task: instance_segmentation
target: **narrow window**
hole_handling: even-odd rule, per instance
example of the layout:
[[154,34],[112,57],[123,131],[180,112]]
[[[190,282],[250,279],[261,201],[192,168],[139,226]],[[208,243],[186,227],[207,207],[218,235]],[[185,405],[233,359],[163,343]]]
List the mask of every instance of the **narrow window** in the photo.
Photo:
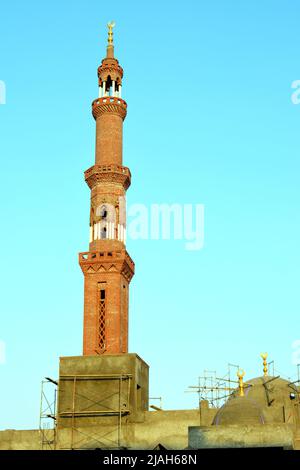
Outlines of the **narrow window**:
[[106,343],[106,290],[102,287],[105,287],[105,283],[99,283],[98,286],[98,294],[99,298],[98,303],[99,307],[98,322],[98,344],[100,351],[105,349]]

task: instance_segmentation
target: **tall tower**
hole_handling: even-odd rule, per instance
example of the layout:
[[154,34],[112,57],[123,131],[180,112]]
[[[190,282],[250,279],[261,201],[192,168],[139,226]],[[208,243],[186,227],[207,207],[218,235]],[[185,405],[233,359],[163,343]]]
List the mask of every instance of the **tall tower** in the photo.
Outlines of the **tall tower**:
[[123,70],[118,61],[114,56],[113,29],[114,23],[109,23],[107,53],[98,69],[99,97],[92,102],[92,113],[96,123],[96,137],[95,164],[85,172],[85,180],[91,191],[90,224],[90,237],[89,252],[79,253],[79,262],[84,275],[84,318],[83,355],[128,353],[128,296],[129,284],[134,274],[134,264],[126,250],[126,212],[125,195],[131,181],[131,175],[129,169],[123,166],[122,153],[122,142],[123,124],[127,111],[127,104],[121,97]]

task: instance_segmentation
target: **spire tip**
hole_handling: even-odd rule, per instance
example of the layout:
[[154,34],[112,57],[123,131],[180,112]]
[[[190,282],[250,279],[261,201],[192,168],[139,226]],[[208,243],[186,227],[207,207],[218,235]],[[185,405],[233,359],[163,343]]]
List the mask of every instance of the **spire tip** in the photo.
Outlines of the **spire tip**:
[[115,27],[115,23],[114,21],[110,21],[107,25],[108,29],[108,46],[113,45],[113,28]]

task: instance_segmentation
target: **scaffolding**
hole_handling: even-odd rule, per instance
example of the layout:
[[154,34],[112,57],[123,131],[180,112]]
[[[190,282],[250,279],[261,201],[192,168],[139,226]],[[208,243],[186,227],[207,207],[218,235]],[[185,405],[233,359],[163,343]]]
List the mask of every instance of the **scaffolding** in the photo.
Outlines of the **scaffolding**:
[[149,397],[149,401],[154,400],[160,401],[159,402],[159,406],[154,405],[150,403],[149,406],[149,408],[151,408],[155,410],[156,411],[162,411],[162,397]]
[[233,393],[238,387],[238,381],[232,379],[232,368],[239,370],[239,365],[228,363],[228,368],[227,373],[223,376],[218,378],[216,371],[212,370],[204,370],[203,375],[198,377],[198,385],[192,385],[187,387],[193,390],[187,390],[186,393],[198,393],[198,401],[207,400],[211,408],[220,408],[225,402]]
[[46,377],[41,383],[40,413],[39,423],[39,427],[41,447],[42,450],[56,450],[56,412],[57,392],[57,388],[58,382],[50,378]]
[[267,366],[269,372],[271,369],[272,368],[272,374],[270,375],[275,376],[275,364],[274,360],[273,360],[269,362],[268,361]]
[[[70,441],[69,446],[63,447],[59,447],[65,449],[79,449],[88,443],[93,442],[93,446],[97,448],[121,449],[124,448],[122,441],[122,434],[124,425],[123,418],[130,414],[130,390],[132,374],[88,375],[82,375],[60,375],[60,382],[67,381],[71,382],[72,390],[72,406],[71,410],[58,412],[59,425],[59,429],[70,429]],[[83,394],[78,384],[83,381],[116,381],[117,385],[115,392],[108,391],[109,396],[102,394],[99,398],[99,393],[92,392],[90,389],[88,393]],[[115,425],[111,425],[112,429],[108,431],[102,420],[100,426],[100,432],[85,432],[78,422],[79,418],[87,418],[116,417],[116,421]],[[112,408],[106,404],[109,397],[110,403],[117,403],[117,407]],[[85,400],[87,404],[82,408],[77,401]],[[63,424],[63,420],[69,418],[70,421],[65,428]]]

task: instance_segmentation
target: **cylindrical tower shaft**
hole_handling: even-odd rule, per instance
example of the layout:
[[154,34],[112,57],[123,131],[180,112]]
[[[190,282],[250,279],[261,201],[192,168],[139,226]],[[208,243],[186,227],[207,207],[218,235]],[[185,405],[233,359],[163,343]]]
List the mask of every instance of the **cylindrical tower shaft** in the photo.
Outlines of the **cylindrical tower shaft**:
[[118,165],[122,165],[122,140],[123,122],[121,117],[115,114],[111,114],[109,115],[105,114],[99,116],[96,121],[96,154],[95,163],[99,165],[105,165],[114,163]]

